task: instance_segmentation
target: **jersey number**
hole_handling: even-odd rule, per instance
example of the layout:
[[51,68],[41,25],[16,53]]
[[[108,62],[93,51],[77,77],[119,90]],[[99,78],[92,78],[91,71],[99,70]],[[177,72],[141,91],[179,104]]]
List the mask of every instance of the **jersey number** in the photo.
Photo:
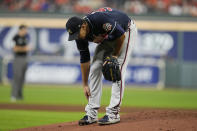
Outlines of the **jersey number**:
[[97,10],[92,12],[91,14],[94,14],[95,12],[99,12],[112,11],[112,8],[106,7],[104,8],[100,8]]
[[103,12],[108,11],[112,11],[112,8],[106,7],[104,8],[100,8],[95,12]]

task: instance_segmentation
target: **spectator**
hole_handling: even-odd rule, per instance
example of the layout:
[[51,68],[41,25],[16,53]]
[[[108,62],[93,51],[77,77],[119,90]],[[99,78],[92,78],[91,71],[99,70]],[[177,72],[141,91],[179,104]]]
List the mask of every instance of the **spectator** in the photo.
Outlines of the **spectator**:
[[18,33],[14,36],[13,41],[14,39],[15,44],[13,49],[14,53],[13,69],[13,75],[12,88],[11,97],[11,101],[14,102],[17,100],[22,100],[23,98],[23,93],[22,91],[25,77],[25,73],[27,68],[27,54],[29,50],[30,50],[28,45],[27,44],[27,27],[25,25],[21,25],[19,28],[19,29]]
[[169,14],[174,15],[182,15],[183,13],[183,9],[182,4],[180,0],[172,0],[172,5],[171,3],[168,10]]
[[178,16],[183,15],[197,16],[197,1],[195,0],[93,0],[95,1],[89,0],[1,0],[0,3],[0,11],[4,10],[5,11],[22,11],[41,12],[45,11],[46,12],[50,12],[77,13],[88,13],[102,6],[107,6],[118,9],[123,10],[128,13],[131,13],[139,15],[140,14],[152,13],[153,14],[161,14],[178,15]]
[[135,0],[133,1],[127,1],[125,4],[125,6],[126,12],[130,12],[136,14],[143,14],[147,13],[147,8],[144,4],[143,5],[141,1]]

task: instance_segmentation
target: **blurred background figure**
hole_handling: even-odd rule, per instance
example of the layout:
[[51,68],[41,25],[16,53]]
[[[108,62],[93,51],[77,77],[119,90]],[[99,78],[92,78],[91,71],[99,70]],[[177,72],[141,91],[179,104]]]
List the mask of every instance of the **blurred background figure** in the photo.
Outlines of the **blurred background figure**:
[[178,16],[185,15],[193,16],[197,16],[197,1],[195,0],[1,0],[0,3],[0,10],[5,11],[11,11],[9,12],[18,11],[38,12],[63,13],[88,13],[92,11],[101,7],[110,7],[118,9],[128,13],[132,13],[137,15],[142,14],[152,14],[150,15],[158,14],[162,14]]
[[12,84],[11,101],[13,102],[17,100],[22,100],[23,98],[23,96],[22,91],[25,78],[25,74],[27,67],[28,62],[27,59],[27,54],[29,50],[27,36],[27,27],[24,25],[20,25],[18,33],[14,36],[13,40],[15,44],[13,48],[14,53],[13,68],[13,80]]

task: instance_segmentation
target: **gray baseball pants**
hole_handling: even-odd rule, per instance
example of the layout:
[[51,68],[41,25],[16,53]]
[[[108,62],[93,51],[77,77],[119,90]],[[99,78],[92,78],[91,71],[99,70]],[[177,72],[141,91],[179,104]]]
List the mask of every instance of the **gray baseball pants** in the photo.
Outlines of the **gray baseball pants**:
[[24,84],[25,77],[25,73],[27,68],[28,60],[27,62],[27,57],[25,56],[15,56],[14,60],[13,61],[13,75],[12,86],[11,97],[18,99],[23,99],[22,89]]
[[[112,53],[115,47],[115,42],[111,41],[113,42],[105,42],[97,46],[95,52],[93,59],[91,63],[89,79],[90,82],[89,85],[91,96],[89,97],[89,101],[85,108],[86,114],[87,115],[93,118],[97,118],[97,115],[100,104],[102,92],[102,71],[103,57]],[[132,50],[135,45],[137,37],[137,29],[136,25],[132,22],[127,32],[125,32],[125,38],[118,60],[120,64],[121,74],[121,81],[115,82],[112,83],[111,99],[108,107],[106,107],[106,115],[110,116],[111,118],[115,117],[119,117],[120,107],[122,101],[125,85],[125,76],[126,70],[129,60],[130,55]]]

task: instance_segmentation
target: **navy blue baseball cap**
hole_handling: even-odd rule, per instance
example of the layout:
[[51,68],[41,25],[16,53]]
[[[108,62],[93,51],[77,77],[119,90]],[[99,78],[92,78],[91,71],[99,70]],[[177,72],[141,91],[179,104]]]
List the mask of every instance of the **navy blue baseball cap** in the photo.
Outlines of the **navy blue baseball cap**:
[[69,18],[66,24],[66,28],[69,34],[68,42],[69,41],[70,41],[78,39],[79,34],[81,26],[83,23],[83,19],[82,19],[78,17],[74,16],[74,17]]

